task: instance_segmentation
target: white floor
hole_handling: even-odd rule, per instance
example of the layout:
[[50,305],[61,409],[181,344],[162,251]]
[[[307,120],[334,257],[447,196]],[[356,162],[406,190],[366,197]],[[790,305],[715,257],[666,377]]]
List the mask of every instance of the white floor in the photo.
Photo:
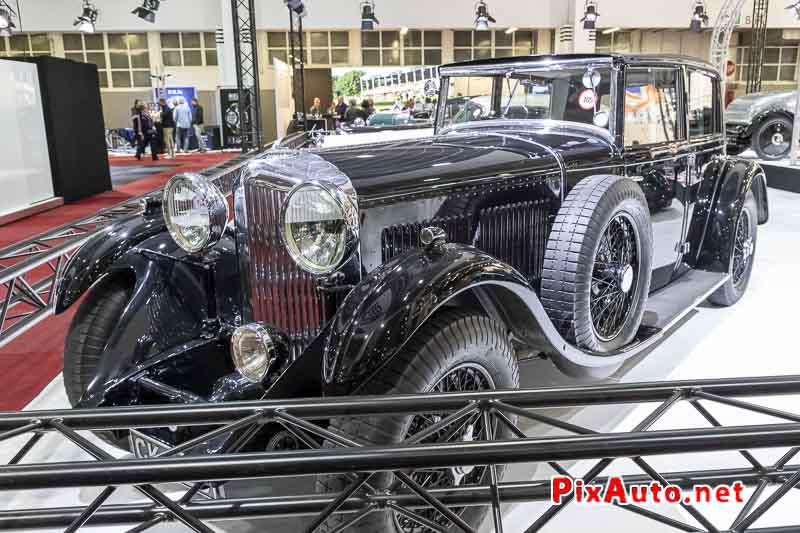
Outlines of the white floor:
[[[800,374],[800,358],[794,329],[799,327],[797,305],[800,299],[800,196],[770,189],[772,221],[759,230],[756,263],[749,291],[737,306],[727,309],[704,307],[669,338],[646,356],[627,365],[611,379],[620,382],[772,375]],[[633,514],[613,507],[579,506],[574,504],[566,509],[543,531],[576,533],[603,530],[618,533],[675,531]],[[648,413],[646,405],[635,408],[617,406],[612,408],[588,407],[561,414],[573,422],[603,431],[630,429]],[[38,491],[10,496],[4,494],[0,505],[3,509],[74,505],[90,502],[100,489],[92,488],[68,492]],[[663,471],[677,471],[709,467],[742,467],[747,466],[737,453],[699,454],[688,457],[652,457],[647,460]],[[546,360],[523,363],[522,380],[525,387],[578,383],[561,375]],[[757,522],[756,527],[800,524],[800,491],[793,492]],[[86,458],[81,451],[53,436],[47,436],[26,461],[63,461]],[[546,506],[538,504],[523,504],[506,508],[505,532],[523,532]],[[703,426],[704,422],[689,406],[681,406],[657,423],[654,429]],[[67,403],[60,380],[56,380],[27,408],[40,409],[64,407]],[[700,506],[718,527],[727,529],[738,512],[737,505]],[[726,424],[768,423],[768,419],[714,406],[713,413]],[[553,473],[547,469],[523,465],[510,468],[506,479],[547,478]],[[640,474],[630,462],[617,461],[607,473]],[[659,510],[690,524],[695,523],[681,508],[664,506]],[[264,529],[245,524],[219,523],[217,529],[230,532]],[[770,406],[798,412],[796,399],[787,397],[774,401]],[[767,450],[754,454],[765,462],[774,461],[785,450]],[[13,455],[13,441],[0,446],[0,465]],[[118,490],[111,502],[131,501],[132,490],[126,488]],[[589,462],[571,466],[573,474],[585,472]],[[179,525],[165,525],[152,529],[158,531],[181,529]],[[529,433],[546,434],[546,428],[529,427]],[[165,487],[170,493],[179,494],[179,487]],[[297,529],[289,525],[280,528],[286,532]]]

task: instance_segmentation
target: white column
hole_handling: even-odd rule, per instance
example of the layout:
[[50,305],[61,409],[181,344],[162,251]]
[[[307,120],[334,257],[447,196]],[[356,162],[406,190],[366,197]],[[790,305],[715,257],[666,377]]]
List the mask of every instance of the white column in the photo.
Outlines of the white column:
[[[217,31],[217,45],[218,61],[220,73],[219,78],[222,87],[235,87],[237,83],[233,25],[233,16],[231,0],[220,0],[221,4],[222,22],[222,32]],[[222,37],[220,44],[220,32]]]

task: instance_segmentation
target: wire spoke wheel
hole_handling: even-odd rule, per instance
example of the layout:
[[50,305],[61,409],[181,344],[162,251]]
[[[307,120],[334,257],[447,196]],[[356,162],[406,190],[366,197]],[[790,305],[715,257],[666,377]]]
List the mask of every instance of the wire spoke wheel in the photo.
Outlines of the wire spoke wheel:
[[[454,487],[481,483],[487,475],[487,468],[483,466],[471,466],[442,469],[426,469],[413,471],[410,476],[415,482],[427,489]],[[456,367],[443,376],[429,391],[434,393],[455,392],[466,392],[496,389],[494,383],[486,368],[469,362]],[[465,417],[441,429],[420,443],[471,441],[486,440],[488,435],[481,412]],[[449,413],[427,414],[413,415],[403,440],[414,436],[445,418]],[[398,530],[404,533],[430,533],[431,529],[395,512],[394,517]],[[450,525],[449,520],[435,509],[418,511],[421,516],[446,528]],[[465,509],[458,508],[453,511],[461,515]]]
[[738,218],[734,240],[734,251],[731,271],[731,275],[734,286],[740,288],[746,278],[749,264],[753,255],[754,244],[750,229],[751,227],[750,214],[747,209],[743,209]]
[[638,237],[635,225],[628,214],[621,212],[613,217],[606,227],[595,255],[591,281],[590,306],[592,325],[597,336],[604,341],[612,340],[619,335],[628,319],[635,302],[635,296],[641,269]]

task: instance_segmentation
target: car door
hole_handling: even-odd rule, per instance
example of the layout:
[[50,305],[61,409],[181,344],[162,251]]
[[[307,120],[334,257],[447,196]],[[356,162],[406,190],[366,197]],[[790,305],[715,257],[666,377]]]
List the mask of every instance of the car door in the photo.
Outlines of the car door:
[[[689,222],[691,221],[700,189],[706,176],[706,170],[714,157],[722,154],[725,142],[721,112],[721,92],[719,78],[715,73],[699,68],[685,67],[686,92],[686,119],[688,138],[686,164],[679,169],[678,178],[679,197],[684,203],[687,214],[680,249],[681,259],[692,252],[687,241]],[[675,277],[689,270],[684,261],[680,260],[676,266]]]
[[653,229],[653,271],[651,291],[659,289],[669,283],[673,276],[684,231],[685,207],[678,182],[679,173],[686,168],[688,154],[681,100],[682,87],[681,70],[675,66],[645,65],[629,65],[625,72],[624,147],[627,176],[638,182],[645,194],[650,211]]

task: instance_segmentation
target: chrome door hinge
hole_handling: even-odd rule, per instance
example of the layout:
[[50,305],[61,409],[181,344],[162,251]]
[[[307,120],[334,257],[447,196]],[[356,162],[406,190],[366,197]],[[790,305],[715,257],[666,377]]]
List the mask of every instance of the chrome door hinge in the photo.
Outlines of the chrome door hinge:
[[676,252],[682,255],[688,254],[690,252],[691,248],[691,243],[689,242],[684,242],[676,244]]

